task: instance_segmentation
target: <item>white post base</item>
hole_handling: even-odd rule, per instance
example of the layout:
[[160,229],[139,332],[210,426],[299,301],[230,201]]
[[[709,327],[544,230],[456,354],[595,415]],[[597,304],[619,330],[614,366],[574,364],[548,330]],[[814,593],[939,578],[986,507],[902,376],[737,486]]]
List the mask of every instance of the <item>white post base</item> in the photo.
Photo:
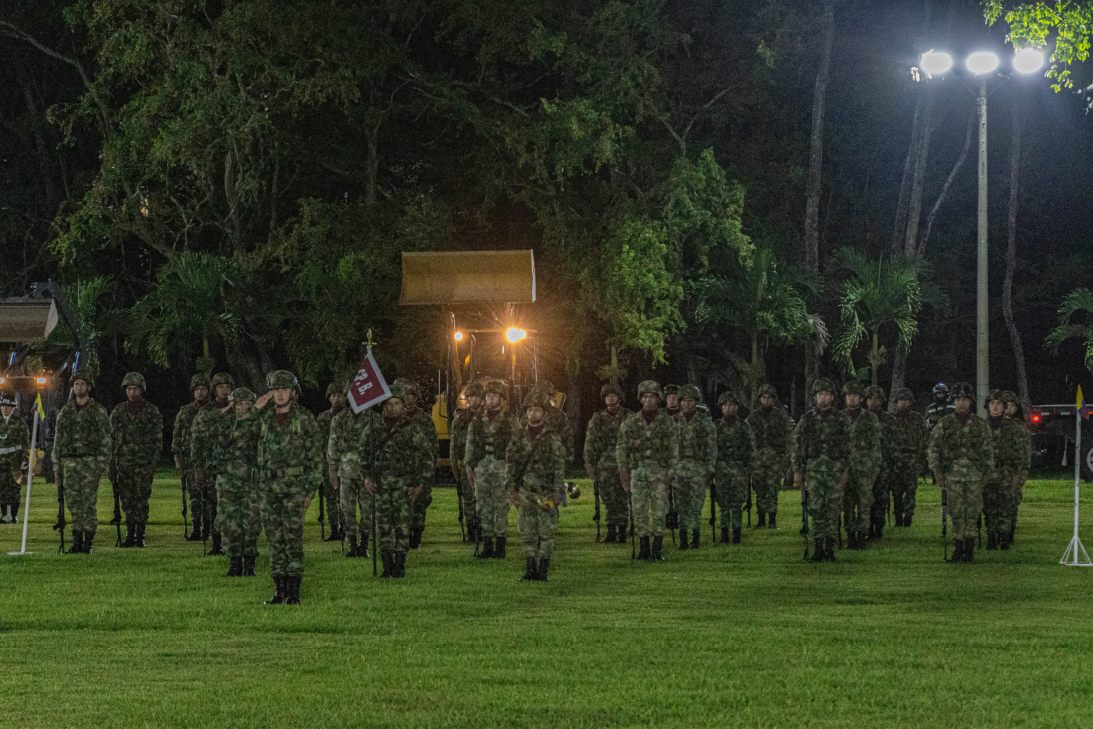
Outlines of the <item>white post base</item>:
[[1093,563],[1079,537],[1075,535],[1068,546],[1066,551],[1060,561],[1060,565],[1076,567],[1093,567]]

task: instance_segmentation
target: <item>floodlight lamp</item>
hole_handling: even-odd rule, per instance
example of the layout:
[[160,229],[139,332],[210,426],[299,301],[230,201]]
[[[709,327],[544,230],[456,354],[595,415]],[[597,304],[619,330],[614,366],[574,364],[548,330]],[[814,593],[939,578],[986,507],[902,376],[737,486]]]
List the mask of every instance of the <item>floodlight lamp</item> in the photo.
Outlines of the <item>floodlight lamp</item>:
[[44,387],[48,382],[48,378],[44,376],[35,376],[35,384],[39,387]]
[[980,51],[971,54],[966,61],[966,66],[969,71],[976,75],[985,75],[993,72],[998,68],[1000,61],[998,57],[995,53],[988,51]]
[[453,333],[453,338],[456,343],[464,341],[465,336],[464,332],[457,330]]
[[506,331],[505,334],[507,341],[514,344],[527,338],[527,334],[526,330],[511,325]]
[[938,76],[947,73],[953,67],[953,59],[951,55],[947,53],[931,49],[921,55],[919,63],[920,68],[929,76]]
[[1022,48],[1017,51],[1013,59],[1013,66],[1015,71],[1022,74],[1031,74],[1036,72],[1042,68],[1045,62],[1044,55],[1040,50],[1032,48]]

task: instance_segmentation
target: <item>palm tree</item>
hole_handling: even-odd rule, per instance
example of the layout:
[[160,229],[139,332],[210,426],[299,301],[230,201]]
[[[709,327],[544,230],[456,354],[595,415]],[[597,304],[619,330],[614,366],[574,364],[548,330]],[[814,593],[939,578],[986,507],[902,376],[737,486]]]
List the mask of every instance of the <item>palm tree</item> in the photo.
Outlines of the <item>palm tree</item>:
[[884,330],[895,330],[897,348],[902,352],[908,351],[918,327],[917,318],[923,307],[924,297],[920,276],[922,264],[919,260],[902,256],[872,259],[859,250],[850,248],[840,248],[834,256],[835,268],[849,274],[840,287],[839,304],[841,327],[834,345],[834,356],[854,373],[853,353],[862,340],[868,338],[870,347],[867,356],[871,372],[871,383],[878,384],[878,370],[886,362],[888,350],[880,341]]
[[96,376],[100,374],[101,352],[105,342],[120,328],[122,312],[111,304],[109,300],[114,292],[114,280],[106,276],[96,276],[91,278],[79,280],[63,286],[64,295],[72,320],[69,325],[78,331],[70,331],[68,326],[55,328],[47,339],[44,348],[37,348],[28,360],[29,369],[35,370],[43,368],[49,352],[56,346],[62,346],[67,360],[71,355],[71,367]]
[[1070,339],[1081,339],[1084,347],[1084,362],[1087,368],[1093,371],[1093,323],[1079,323],[1078,318],[1093,318],[1093,290],[1079,287],[1066,296],[1058,310],[1059,324],[1049,332],[1045,340],[1045,347],[1057,352],[1062,343]]

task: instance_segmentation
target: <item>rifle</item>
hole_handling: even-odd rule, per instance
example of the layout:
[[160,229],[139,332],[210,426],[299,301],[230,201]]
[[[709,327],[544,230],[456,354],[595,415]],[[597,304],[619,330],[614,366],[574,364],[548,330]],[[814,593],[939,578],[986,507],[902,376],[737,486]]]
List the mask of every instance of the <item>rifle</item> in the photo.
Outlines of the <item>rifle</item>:
[[112,524],[116,526],[116,540],[115,547],[120,547],[122,543],[121,528],[121,515],[120,500],[118,492],[116,466],[112,476],[108,474],[112,488],[114,507]]
[[184,539],[188,534],[189,530],[188,523],[187,484],[188,480],[183,470],[180,478],[182,501],[182,514],[184,522]]
[[202,532],[202,544],[203,556],[207,556],[207,540],[212,527],[208,522],[207,515],[209,514],[208,501],[208,477],[203,467],[200,471],[201,475],[200,483],[202,498],[201,497],[202,509],[202,514],[204,525]]
[[804,555],[803,559],[807,560],[808,556],[809,519],[808,514],[808,494],[807,489],[802,483],[801,490],[801,500],[802,522],[802,527],[800,531],[804,542]]
[[65,554],[65,529],[66,525],[65,514],[65,495],[63,481],[63,477],[59,467],[55,477],[58,493],[58,511],[57,522],[53,525],[53,529],[59,531],[60,540],[59,553]]
[[631,556],[632,561],[636,559],[636,543],[634,517],[633,503],[632,498],[632,493],[628,490],[629,516],[630,535],[631,547],[632,547]]
[[948,562],[947,541],[947,489],[942,486],[941,493],[941,515],[942,527],[943,549],[943,561]]
[[752,525],[751,515],[752,505],[752,495],[751,480],[750,476],[747,480],[747,496],[745,506],[747,514],[747,526],[749,529]]
[[672,541],[674,546],[676,543],[676,537],[675,530],[679,527],[678,516],[678,512],[676,512],[674,502],[674,494],[671,480],[669,477],[668,485],[669,509],[665,518],[665,525],[672,533]]
[[709,523],[711,527],[711,544],[716,544],[717,540],[716,535],[716,489],[715,482],[711,480],[710,485],[710,494],[711,506]]
[[319,503],[319,511],[318,520],[320,524],[321,532],[321,541],[326,542],[325,531],[325,492],[324,494],[325,477],[320,477],[320,481],[318,493]]
[[464,525],[465,517],[463,498],[463,493],[464,487],[462,481],[462,477],[460,473],[462,466],[457,463],[453,473],[457,495],[458,509],[458,518],[461,536],[461,542],[466,543],[467,537]]
[[594,496],[594,511],[593,520],[596,524],[596,535],[595,542],[599,544],[601,537],[601,518],[600,495],[599,480],[593,480]]

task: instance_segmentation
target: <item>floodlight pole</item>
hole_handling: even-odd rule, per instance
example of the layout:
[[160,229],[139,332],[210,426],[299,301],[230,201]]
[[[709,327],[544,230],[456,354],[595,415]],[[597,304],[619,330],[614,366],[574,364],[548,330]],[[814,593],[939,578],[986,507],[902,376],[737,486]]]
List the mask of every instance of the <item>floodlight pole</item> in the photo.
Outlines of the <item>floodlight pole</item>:
[[979,131],[978,158],[977,272],[976,362],[976,411],[985,404],[989,390],[989,333],[988,288],[988,183],[987,168],[988,162],[987,129],[987,80],[985,76],[980,78],[978,97]]

